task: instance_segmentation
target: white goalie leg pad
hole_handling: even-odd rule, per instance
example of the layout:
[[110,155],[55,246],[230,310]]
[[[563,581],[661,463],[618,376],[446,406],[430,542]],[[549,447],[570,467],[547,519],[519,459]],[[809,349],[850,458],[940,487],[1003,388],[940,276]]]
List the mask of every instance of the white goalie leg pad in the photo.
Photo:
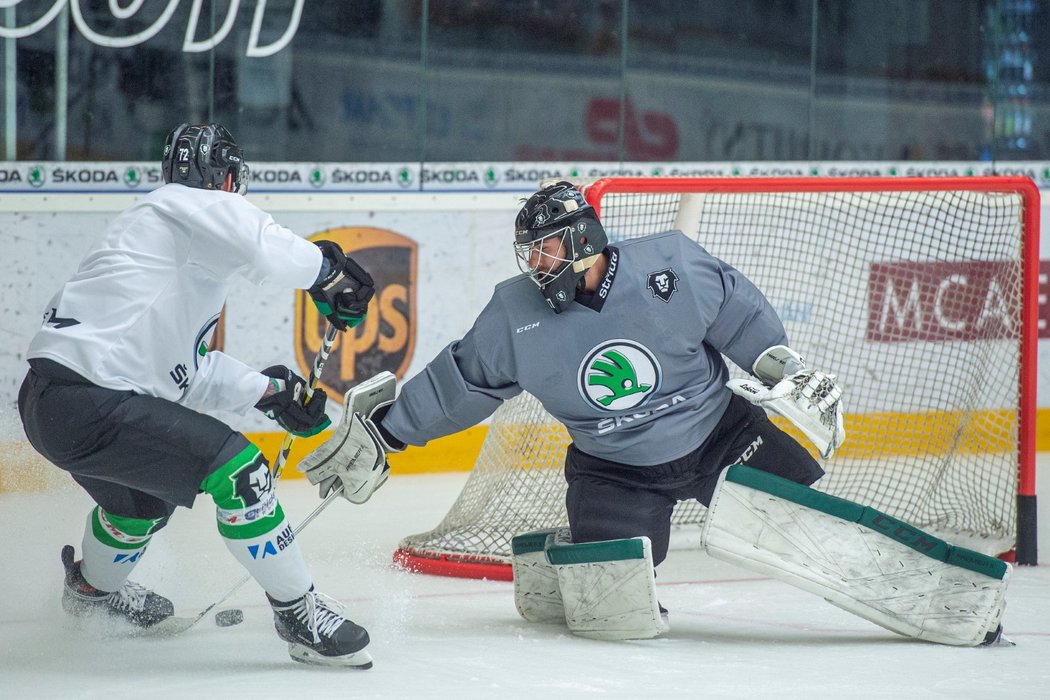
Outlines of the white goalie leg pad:
[[512,564],[516,607],[521,617],[530,622],[545,623],[565,623],[565,614],[557,570],[547,559],[546,551],[548,546],[557,543],[568,544],[571,540],[568,528],[556,528],[524,533],[512,538]]
[[1005,562],[940,540],[883,513],[741,465],[734,465],[723,472],[711,503],[702,535],[702,543],[710,555],[770,576],[817,594],[835,605],[903,636],[949,645],[978,646],[998,630],[1005,607],[1005,594],[1011,569]]
[[660,613],[656,593],[650,539],[645,537],[576,544],[547,543],[547,559],[557,570],[566,623],[574,635],[603,640],[647,639],[660,635],[670,628]]
[[341,483],[343,497],[356,504],[363,504],[386,480],[390,471],[385,455],[394,449],[386,444],[371,418],[375,411],[395,400],[396,378],[391,372],[384,371],[349,390],[344,397],[344,415],[332,436],[303,459],[298,466],[312,484],[320,484],[322,497],[333,487]]

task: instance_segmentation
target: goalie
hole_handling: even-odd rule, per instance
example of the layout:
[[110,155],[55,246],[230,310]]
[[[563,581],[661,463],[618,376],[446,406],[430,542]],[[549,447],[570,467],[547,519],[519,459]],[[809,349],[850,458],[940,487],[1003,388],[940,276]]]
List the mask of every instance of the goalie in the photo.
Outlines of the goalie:
[[[557,182],[530,196],[516,218],[514,246],[522,275],[501,283],[467,335],[443,349],[421,373],[405,384],[396,400],[372,406],[365,423],[379,451],[420,444],[474,425],[525,389],[566,426],[572,440],[565,457],[569,530],[525,533],[513,541],[517,605],[526,620],[563,621],[578,635],[608,639],[653,637],[667,630],[666,616],[655,597],[654,569],[667,555],[672,509],[680,500],[695,499],[711,508],[703,541],[711,554],[791,582],[900,634],[948,644],[978,645],[999,635],[1008,566],[927,537],[918,548],[899,533],[920,532],[883,514],[808,489],[825,471],[806,449],[767,418],[766,409],[787,416],[813,443],[822,457],[829,459],[844,439],[842,391],[834,377],[811,367],[790,347],[784,327],[766,298],[745,276],[676,230],[610,245],[594,210],[569,182]],[[756,380],[730,380],[723,355],[752,372]],[[348,490],[369,484],[366,470],[346,486]]]

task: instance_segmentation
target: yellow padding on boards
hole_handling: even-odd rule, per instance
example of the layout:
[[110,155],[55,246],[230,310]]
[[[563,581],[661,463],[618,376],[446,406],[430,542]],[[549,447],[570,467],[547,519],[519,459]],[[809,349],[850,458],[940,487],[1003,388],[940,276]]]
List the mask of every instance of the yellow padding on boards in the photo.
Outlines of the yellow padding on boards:
[[[470,471],[473,467],[487,431],[487,426],[482,425],[473,427],[459,433],[432,441],[423,448],[410,447],[402,453],[396,453],[389,456],[392,475]],[[305,478],[297,467],[300,460],[332,435],[332,431],[326,431],[308,438],[296,438],[281,479]],[[250,433],[245,436],[257,445],[271,463],[275,460],[285,434],[278,432],[268,433]]]
[[[847,441],[835,456],[840,457],[856,456],[913,455],[925,451],[923,443],[948,447],[958,434],[965,452],[994,451],[1013,451],[1015,411],[982,411],[967,415],[950,412],[922,414],[884,413],[846,416]],[[434,440],[424,448],[411,448],[390,457],[393,475],[468,471],[472,469],[487,431],[487,425],[480,425],[454,435]],[[24,439],[13,437],[0,444],[0,493],[38,491],[68,483],[68,475],[47,463]],[[283,478],[302,478],[295,466],[302,457],[326,439],[331,430],[309,438],[296,438]],[[261,432],[247,435],[264,453],[271,463],[275,460],[284,436],[283,432]],[[1036,451],[1050,452],[1050,407],[1037,410],[1036,431]],[[895,427],[919,421],[926,432],[920,431],[909,438],[902,437]],[[776,418],[777,424],[809,447],[808,441],[791,426]]]

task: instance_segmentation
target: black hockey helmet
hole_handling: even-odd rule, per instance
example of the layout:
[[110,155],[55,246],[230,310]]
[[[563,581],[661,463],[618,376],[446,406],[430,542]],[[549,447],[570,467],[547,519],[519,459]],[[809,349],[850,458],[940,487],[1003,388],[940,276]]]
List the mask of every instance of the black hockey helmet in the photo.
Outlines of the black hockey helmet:
[[[574,299],[578,282],[608,244],[608,238],[594,211],[577,188],[567,181],[560,181],[544,187],[526,200],[515,221],[515,251],[519,267],[525,273],[538,285],[544,297],[556,313],[564,311]],[[551,237],[559,237],[562,244],[559,256],[544,252],[533,258],[533,252]]]
[[182,124],[171,131],[165,142],[162,161],[162,175],[166,183],[177,183],[196,188],[217,190],[222,188],[227,175],[232,174],[233,191],[243,195],[247,190],[249,171],[241,150],[228,130],[219,123],[193,125]]

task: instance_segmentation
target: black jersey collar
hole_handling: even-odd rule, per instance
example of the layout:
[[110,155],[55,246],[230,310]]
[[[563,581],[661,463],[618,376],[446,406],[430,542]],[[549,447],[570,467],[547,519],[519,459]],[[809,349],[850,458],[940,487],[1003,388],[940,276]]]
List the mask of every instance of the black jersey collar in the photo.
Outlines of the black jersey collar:
[[574,300],[580,304],[597,312],[601,311],[611,290],[616,275],[620,255],[618,249],[609,245],[602,254],[607,256],[607,269],[605,275],[596,292],[588,293],[581,290],[577,292]]

